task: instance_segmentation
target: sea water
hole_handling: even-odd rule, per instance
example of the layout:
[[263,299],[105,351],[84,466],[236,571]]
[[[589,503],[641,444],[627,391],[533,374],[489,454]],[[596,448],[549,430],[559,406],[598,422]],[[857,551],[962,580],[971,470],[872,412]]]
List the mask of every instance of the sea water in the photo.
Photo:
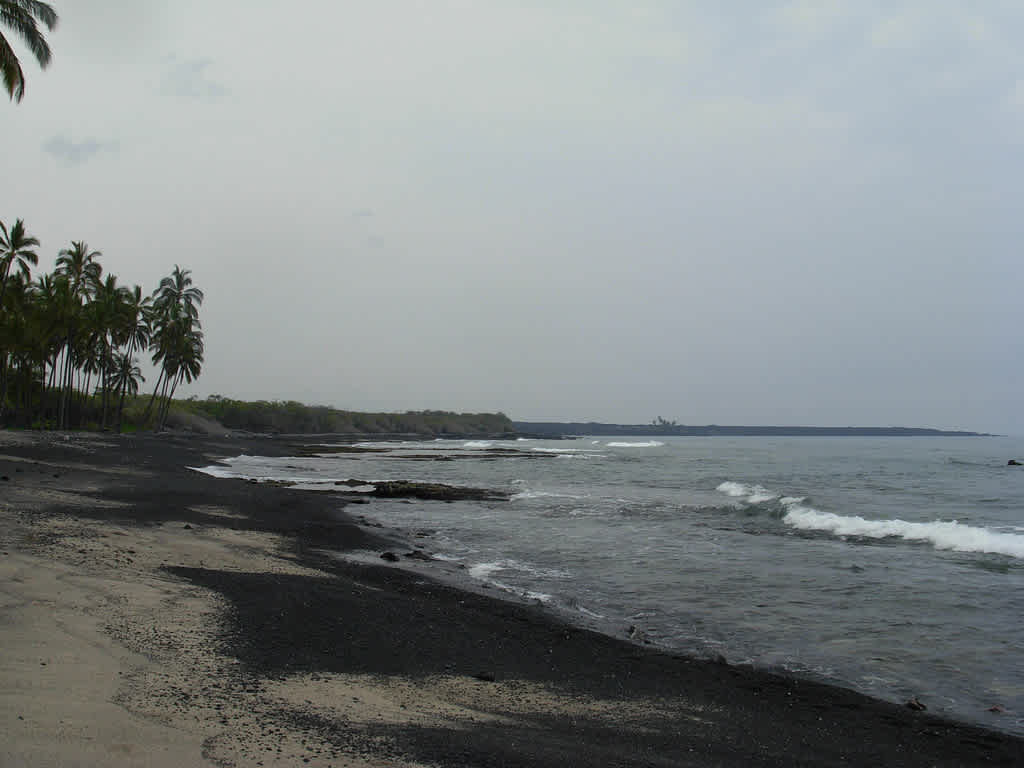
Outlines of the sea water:
[[377,522],[415,534],[418,543],[480,585],[535,601],[577,623],[673,651],[713,656],[833,682],[895,702],[917,696],[934,712],[1024,734],[1024,467],[1006,466],[1009,458],[1024,458],[1024,440],[1009,438],[719,438],[588,438],[562,441],[442,441],[363,444],[386,452],[281,458],[242,456],[203,470],[220,476],[294,481],[304,488],[334,489],[334,481],[404,479],[491,488],[508,492],[510,500],[482,502],[376,501],[358,510]]

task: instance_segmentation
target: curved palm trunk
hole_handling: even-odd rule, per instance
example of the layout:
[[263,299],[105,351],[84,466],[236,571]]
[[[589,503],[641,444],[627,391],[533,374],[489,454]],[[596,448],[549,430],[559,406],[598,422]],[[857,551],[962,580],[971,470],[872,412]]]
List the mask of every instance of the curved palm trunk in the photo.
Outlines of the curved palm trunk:
[[161,415],[159,422],[159,431],[163,431],[165,427],[168,414],[175,390],[182,377],[182,373],[178,373],[174,378],[169,392],[166,393]]
[[147,423],[151,415],[154,404],[157,398],[157,394],[160,390],[161,383],[163,382],[165,372],[162,367],[153,392],[153,393],[148,403],[142,419],[143,423]]

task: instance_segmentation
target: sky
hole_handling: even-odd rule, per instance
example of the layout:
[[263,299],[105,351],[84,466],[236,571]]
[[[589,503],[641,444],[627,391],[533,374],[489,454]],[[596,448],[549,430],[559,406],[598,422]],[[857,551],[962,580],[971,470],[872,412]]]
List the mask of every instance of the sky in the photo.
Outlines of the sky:
[[998,0],[808,0],[741,2],[400,0],[301,3],[176,0],[52,0],[62,19],[50,39],[54,62],[43,72],[21,47],[27,90],[22,104],[0,103],[0,220],[24,219],[47,269],[71,240],[85,240],[120,281],[150,290],[179,263],[205,292],[206,357],[201,378],[185,394],[296,400],[358,410],[503,411],[515,419],[646,423],[658,416],[688,424],[904,425],[1024,434],[1024,214],[1024,4]]

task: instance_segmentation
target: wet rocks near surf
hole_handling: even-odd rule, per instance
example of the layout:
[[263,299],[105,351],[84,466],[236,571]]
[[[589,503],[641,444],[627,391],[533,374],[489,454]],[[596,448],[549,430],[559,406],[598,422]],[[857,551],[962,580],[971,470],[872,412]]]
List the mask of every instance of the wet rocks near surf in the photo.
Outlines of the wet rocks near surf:
[[[404,557],[411,560],[415,560],[425,562],[431,562],[437,559],[423,550],[417,549],[405,553]],[[385,551],[379,556],[383,561],[395,563],[401,560],[398,554],[392,551]]]
[[469,501],[506,500],[510,498],[509,494],[491,489],[457,486],[438,483],[417,482],[404,480],[376,482],[354,479],[338,481],[334,485],[356,488],[368,487],[372,490],[361,491],[367,495],[388,499],[405,498],[413,498],[422,500],[455,501]]
[[409,461],[427,461],[448,462],[460,460],[534,459],[553,459],[558,457],[558,453],[526,450],[515,448],[493,446],[484,448],[477,448],[467,451],[463,449],[411,453],[405,452],[400,444],[390,447],[354,445],[292,444],[289,449],[297,457],[310,458],[342,455],[348,458],[358,458],[362,455],[375,455],[389,459]]

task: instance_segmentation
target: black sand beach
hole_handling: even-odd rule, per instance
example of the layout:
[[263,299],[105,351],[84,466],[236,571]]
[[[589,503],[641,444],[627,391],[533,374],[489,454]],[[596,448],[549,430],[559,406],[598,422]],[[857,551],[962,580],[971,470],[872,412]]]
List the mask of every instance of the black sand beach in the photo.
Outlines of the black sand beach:
[[[838,688],[717,662],[680,657],[563,624],[542,610],[456,589],[415,570],[339,560],[332,550],[404,551],[387,532],[360,525],[341,494],[309,492],[209,477],[186,469],[240,453],[287,456],[293,442],[284,439],[0,434],[0,567],[5,568],[0,637],[8,651],[0,679],[7,693],[0,697],[0,763],[11,765],[67,765],[66,755],[85,755],[82,765],[167,765],[716,766],[876,765],[905,766],[1024,765],[1024,740],[945,720]],[[86,702],[49,723],[53,711],[78,700],[62,691],[61,659],[81,673],[90,658],[75,646],[101,643],[114,683],[93,697],[128,724],[116,736],[97,731]],[[41,662],[44,617],[66,628],[84,622]],[[45,686],[31,682],[39,674],[54,675]],[[81,592],[62,603],[67,584]],[[47,713],[32,697],[47,697]]]

